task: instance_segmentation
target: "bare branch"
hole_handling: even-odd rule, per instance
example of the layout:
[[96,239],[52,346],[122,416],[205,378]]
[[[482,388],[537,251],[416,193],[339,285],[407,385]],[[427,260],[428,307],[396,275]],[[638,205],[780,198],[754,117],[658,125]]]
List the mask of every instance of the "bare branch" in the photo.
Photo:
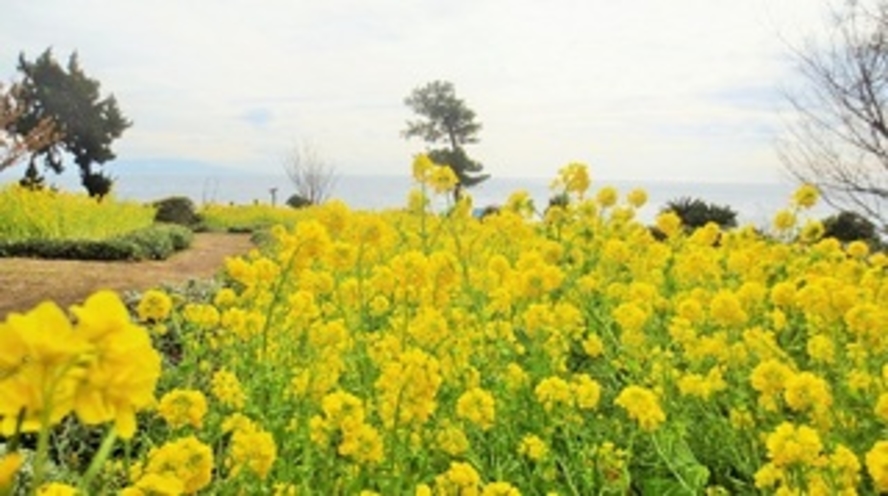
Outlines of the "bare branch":
[[800,74],[806,84],[804,88],[786,96],[794,111],[794,117],[787,125],[788,137],[779,147],[780,156],[788,171],[799,180],[817,185],[828,203],[838,208],[857,212],[881,224],[884,230],[888,225],[888,216],[885,211],[888,200],[888,123],[885,118],[888,96],[888,1],[880,0],[878,8],[869,9],[858,3],[849,3],[843,11],[834,13],[835,25],[827,42],[819,44],[809,43],[804,50],[795,50]]
[[318,152],[316,148],[309,143],[304,142],[293,146],[283,160],[284,169],[296,190],[296,194],[311,204],[319,204],[329,199],[337,180],[334,167],[327,163]]

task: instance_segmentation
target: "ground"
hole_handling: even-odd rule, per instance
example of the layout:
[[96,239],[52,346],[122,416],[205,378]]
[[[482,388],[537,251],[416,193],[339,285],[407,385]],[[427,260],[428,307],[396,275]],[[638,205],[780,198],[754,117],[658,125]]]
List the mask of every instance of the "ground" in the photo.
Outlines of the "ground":
[[99,289],[109,289],[120,291],[149,289],[164,283],[183,283],[189,280],[210,278],[222,269],[226,257],[245,253],[253,246],[248,235],[219,233],[198,233],[195,237],[191,247],[163,261],[109,262],[28,259],[24,258],[0,258],[0,323],[10,311],[24,311],[47,299],[54,301],[64,308],[74,303],[81,303],[86,296]]

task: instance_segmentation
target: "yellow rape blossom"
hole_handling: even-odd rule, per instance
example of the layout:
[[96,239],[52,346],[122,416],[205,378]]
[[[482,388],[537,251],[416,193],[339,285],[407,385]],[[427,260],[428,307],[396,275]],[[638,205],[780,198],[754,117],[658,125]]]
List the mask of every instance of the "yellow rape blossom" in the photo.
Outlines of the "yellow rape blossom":
[[101,290],[89,297],[82,306],[72,307],[72,312],[78,320],[77,329],[94,347],[93,358],[85,376],[80,382],[74,400],[74,410],[84,423],[93,424],[114,420],[116,429],[122,438],[130,438],[135,433],[136,425],[135,413],[155,404],[154,389],[160,374],[160,356],[152,347],[148,334],[144,329],[132,324],[126,309],[117,294]]
[[549,452],[549,449],[546,443],[538,436],[531,434],[523,437],[518,448],[518,453],[533,461],[538,462],[546,458]]
[[166,319],[172,308],[172,300],[169,295],[162,291],[153,289],[145,292],[142,296],[137,307],[137,313],[141,322],[148,322],[152,321],[157,322]]
[[818,462],[823,446],[817,431],[810,427],[803,425],[798,427],[789,422],[783,422],[772,432],[767,436],[766,443],[768,458],[778,467],[786,467],[793,464],[800,464],[812,466]]
[[158,408],[158,412],[167,424],[174,428],[190,425],[198,429],[202,427],[203,419],[207,412],[208,408],[206,399],[202,392],[195,390],[174,389],[174,390],[164,395],[161,399]]
[[880,492],[884,492],[888,491],[888,441],[878,441],[873,446],[865,455],[865,460],[867,471],[871,478],[876,491]]
[[481,492],[481,496],[520,496],[521,494],[519,490],[512,485],[506,482],[493,482],[485,485],[484,486]]
[[539,382],[534,391],[537,401],[541,403],[546,411],[549,412],[560,406],[571,406],[573,399],[573,395],[569,383],[558,377],[548,377]]
[[653,391],[639,386],[627,386],[620,393],[614,401],[615,404],[625,409],[629,417],[637,421],[642,429],[648,431],[656,430],[666,419],[666,415],[661,408],[657,397]]
[[467,495],[478,494],[481,484],[481,480],[480,476],[473,466],[468,463],[462,462],[451,462],[450,467],[446,472],[436,477],[435,480],[436,492],[440,494],[456,494]]
[[815,205],[819,198],[819,191],[817,187],[811,184],[804,184],[795,191],[793,195],[793,203],[801,208],[810,208]]
[[210,386],[212,394],[219,402],[228,407],[238,410],[243,408],[245,401],[245,394],[241,385],[236,375],[229,371],[223,369],[214,373],[210,382]]
[[184,493],[194,493],[207,486],[211,482],[214,465],[214,459],[212,449],[194,436],[190,436],[167,442],[158,448],[152,449],[148,455],[148,460],[144,467],[137,471],[138,475],[135,486],[155,490],[161,487],[177,487],[176,480],[180,483]]
[[55,482],[47,484],[45,484],[38,488],[36,494],[39,496],[75,496],[77,492],[76,488],[67,484]]
[[277,446],[271,434],[260,429],[238,429],[233,432],[227,464],[231,471],[231,476],[234,477],[246,469],[257,475],[261,479],[265,479],[277,457]]
[[476,425],[483,430],[487,430],[494,426],[495,418],[495,399],[491,393],[481,388],[472,388],[461,395],[457,401],[456,408],[456,413],[458,417],[469,421]]

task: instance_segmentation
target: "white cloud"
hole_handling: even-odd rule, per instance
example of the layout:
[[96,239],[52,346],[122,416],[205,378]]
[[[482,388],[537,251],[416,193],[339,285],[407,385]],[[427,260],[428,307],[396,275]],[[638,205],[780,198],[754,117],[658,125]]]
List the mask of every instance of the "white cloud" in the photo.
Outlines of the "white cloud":
[[648,0],[631,2],[556,0],[551,2],[486,0],[363,1],[247,0],[160,0],[149,2],[110,0],[13,0],[0,21],[0,47],[0,67],[13,77],[19,48],[31,59],[52,45],[58,58],[78,49],[84,69],[118,97],[122,110],[136,123],[115,146],[120,158],[179,158],[268,171],[279,171],[278,159],[296,139],[309,138],[346,172],[400,173],[423,144],[400,139],[399,132],[410,115],[402,101],[412,88],[433,79],[450,79],[484,125],[480,144],[469,151],[497,175],[549,175],[567,160],[588,160],[599,175],[645,179],[752,180],[780,173],[772,143],[776,120],[774,91],[791,70],[782,36],[791,42],[816,29],[821,6],[808,0],[745,1],[701,0]]

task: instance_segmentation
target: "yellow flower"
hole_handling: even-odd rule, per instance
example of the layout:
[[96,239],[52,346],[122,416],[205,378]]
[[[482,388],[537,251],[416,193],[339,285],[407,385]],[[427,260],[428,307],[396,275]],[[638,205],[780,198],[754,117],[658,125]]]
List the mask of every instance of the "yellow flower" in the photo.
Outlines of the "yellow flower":
[[534,393],[537,399],[543,406],[548,413],[558,406],[571,406],[573,398],[570,386],[565,380],[554,376],[543,379],[534,389]]
[[456,413],[458,417],[469,421],[476,425],[483,430],[487,430],[493,427],[495,419],[495,401],[493,396],[486,390],[479,388],[472,388],[461,395],[457,402],[456,409]]
[[813,466],[820,456],[822,449],[822,444],[816,430],[804,425],[797,427],[789,422],[782,422],[773,432],[769,434],[766,440],[767,454],[769,459],[778,467],[785,467],[796,463]]
[[207,402],[205,397],[202,392],[195,390],[174,389],[174,390],[164,395],[161,399],[158,408],[159,415],[173,428],[181,427],[185,425],[190,425],[198,429],[202,427],[203,418],[207,412]]
[[450,467],[447,472],[436,477],[435,482],[438,494],[456,494],[467,495],[478,494],[479,487],[481,484],[481,477],[470,463],[458,462],[451,462]]
[[150,489],[156,487],[174,487],[179,480],[185,493],[194,493],[205,487],[210,483],[214,466],[213,453],[210,447],[193,436],[170,441],[160,447],[152,449],[149,453],[146,465],[135,485],[139,488],[142,484]]
[[715,323],[725,326],[737,326],[745,324],[748,319],[748,315],[744,310],[738,298],[733,292],[726,290],[721,290],[711,299],[709,311],[710,317]]
[[277,446],[271,434],[259,429],[250,429],[246,430],[235,430],[231,442],[231,446],[227,463],[231,470],[231,476],[235,477],[245,468],[252,472],[262,479],[267,477],[277,456]]
[[666,419],[665,414],[661,408],[657,398],[653,391],[639,386],[627,386],[620,393],[615,400],[615,404],[624,408],[627,412],[629,417],[639,422],[640,427],[644,430],[649,431],[656,430]]
[[481,493],[481,496],[520,496],[521,494],[519,490],[507,482],[493,482],[485,485]]
[[223,369],[214,373],[211,379],[210,388],[213,395],[219,402],[226,406],[239,410],[243,408],[245,400],[245,394],[236,375],[229,371]]
[[806,221],[799,234],[799,239],[804,243],[813,243],[821,239],[825,233],[825,228],[820,220],[812,220],[814,219]]
[[787,379],[792,375],[792,370],[784,364],[774,359],[770,359],[759,364],[754,368],[750,375],[750,382],[753,388],[763,395],[772,396],[780,393],[784,390]]
[[888,424],[888,393],[882,393],[877,400],[874,410],[874,412],[879,419],[884,422]]
[[75,496],[77,493],[77,489],[67,484],[53,482],[41,486],[37,491],[37,496]]
[[793,203],[801,208],[809,208],[816,204],[819,198],[819,191],[817,187],[811,184],[804,184],[795,191],[793,195]]
[[835,347],[833,342],[827,335],[818,334],[809,339],[806,346],[806,351],[812,361],[829,364],[834,363],[835,359]]
[[533,461],[538,462],[546,458],[549,452],[549,448],[543,440],[537,436],[531,434],[523,437],[518,448],[518,453]]
[[26,314],[10,313],[5,323],[0,323],[0,423],[0,434],[7,436],[14,434],[20,412],[24,412],[22,431],[31,432],[40,430],[42,417],[46,415],[50,425],[55,425],[71,411],[78,382],[78,377],[84,374],[84,359],[91,348],[81,333],[76,332],[67,318],[55,304],[47,302],[41,304]]
[[839,485],[846,488],[856,488],[859,483],[861,466],[856,454],[851,450],[843,445],[839,444],[834,450],[833,454],[829,458],[829,464],[836,475]]
[[779,231],[787,231],[791,229],[795,226],[796,222],[796,216],[794,212],[787,210],[780,210],[775,216],[773,222],[774,228]]
[[832,402],[832,397],[830,393],[828,383],[822,378],[810,372],[803,372],[801,373],[792,375],[786,380],[785,385],[784,398],[788,406],[796,411],[803,411],[810,408],[819,410],[831,408]]
[[562,186],[565,193],[574,193],[581,196],[586,192],[591,182],[588,171],[587,165],[579,162],[574,162],[567,165],[559,170],[558,178],[553,184],[553,189]]
[[430,174],[435,165],[428,155],[424,154],[419,154],[415,156],[412,166],[412,172],[414,179],[418,182],[423,183],[427,181]]
[[345,456],[349,456],[359,463],[378,463],[382,461],[384,457],[384,451],[383,440],[377,429],[365,423],[362,423],[355,426],[350,426],[342,430],[342,441],[337,450],[340,455]]
[[682,226],[682,220],[674,211],[668,211],[660,214],[656,217],[655,222],[657,229],[665,235],[670,238],[677,236],[681,232]]
[[846,248],[846,252],[853,258],[861,259],[865,257],[869,254],[870,250],[868,244],[864,242],[859,240],[855,240],[848,244]]
[[582,343],[583,351],[590,357],[595,358],[601,355],[604,351],[604,345],[600,337],[596,334],[589,334],[586,338]]
[[137,307],[137,313],[141,322],[160,321],[167,318],[172,307],[172,299],[163,291],[151,289],[145,292],[142,296]]
[[121,496],[172,495],[179,495],[185,493],[185,484],[175,474],[169,473],[148,473],[138,479],[133,486],[126,488],[121,492]]
[[23,462],[23,457],[19,452],[3,455],[0,459],[0,494],[2,494],[4,490],[11,488],[15,480],[16,475]]
[[446,453],[455,457],[463,454],[469,449],[470,445],[468,439],[463,431],[459,428],[449,424],[445,424],[435,436],[436,446]]
[[448,192],[454,189],[459,182],[459,180],[452,168],[446,165],[432,167],[428,181],[430,186],[435,193],[440,194]]
[[574,380],[571,386],[573,390],[577,406],[581,409],[587,410],[596,408],[600,399],[601,393],[601,387],[599,383],[586,374],[579,374],[574,377]]
[[884,492],[888,491],[888,441],[877,441],[874,445],[865,455],[865,461],[868,473],[872,479],[876,491],[880,492]]
[[619,196],[617,190],[612,187],[608,186],[600,189],[596,196],[596,202],[604,208],[610,207],[616,204]]
[[633,189],[627,196],[627,200],[629,204],[636,208],[640,208],[647,202],[648,198],[647,192],[643,189]]
[[143,328],[133,325],[125,307],[117,295],[108,291],[100,291],[89,297],[82,306],[76,306],[71,308],[78,321],[77,329],[94,347],[93,356],[87,371],[79,383],[75,398],[74,408],[79,418],[86,424],[94,424],[114,420],[117,431],[122,438],[128,439],[135,433],[136,425],[135,413],[155,404],[154,389],[160,374],[161,357],[152,347],[148,334]]

